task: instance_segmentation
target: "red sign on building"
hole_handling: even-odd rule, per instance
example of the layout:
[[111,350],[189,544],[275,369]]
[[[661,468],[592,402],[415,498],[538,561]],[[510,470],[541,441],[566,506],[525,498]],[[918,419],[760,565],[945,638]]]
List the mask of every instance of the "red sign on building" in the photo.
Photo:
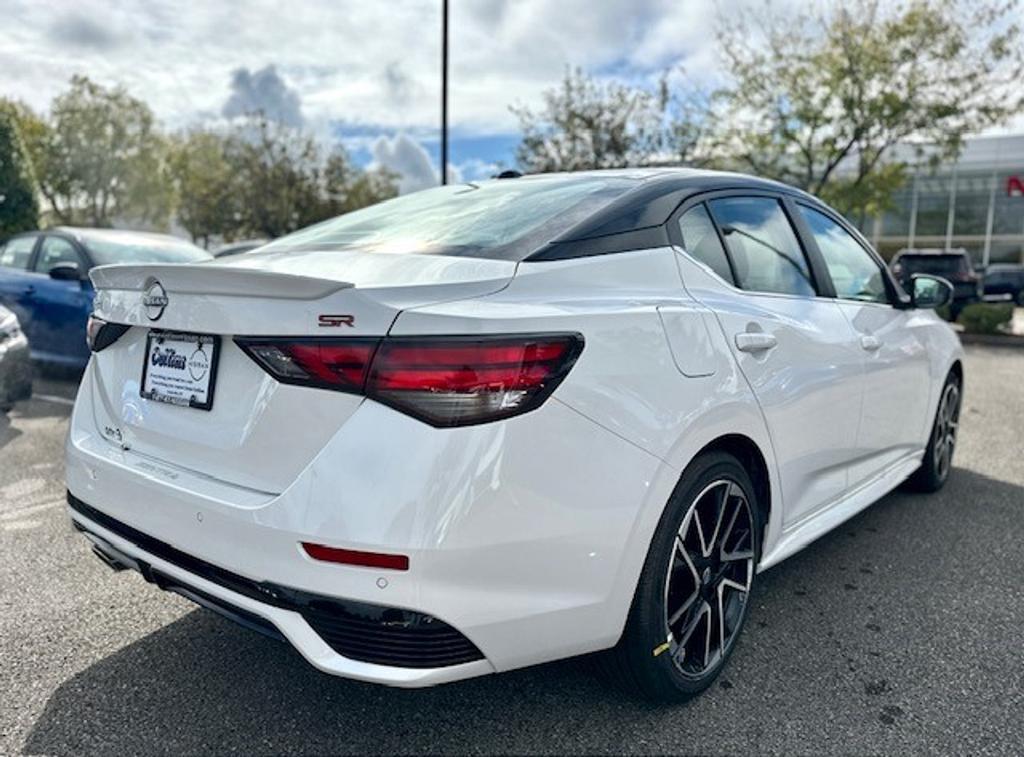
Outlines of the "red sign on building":
[[1014,197],[1024,196],[1024,178],[1017,176],[1010,176],[1007,180],[1007,195]]

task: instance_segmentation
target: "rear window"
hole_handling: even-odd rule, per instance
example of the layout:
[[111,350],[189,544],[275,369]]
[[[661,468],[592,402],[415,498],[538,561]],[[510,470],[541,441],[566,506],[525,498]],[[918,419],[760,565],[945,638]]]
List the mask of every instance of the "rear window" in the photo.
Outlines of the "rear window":
[[969,270],[966,258],[958,255],[903,255],[898,258],[898,262],[907,273],[931,273],[940,275],[961,273]]
[[634,186],[635,182],[628,179],[560,176],[494,180],[440,187],[406,195],[323,222],[278,239],[255,253],[288,250],[357,248],[362,251],[392,254],[435,254],[517,260],[522,260]]
[[211,254],[200,248],[187,242],[169,237],[154,236],[150,237],[141,236],[86,235],[82,240],[96,265],[118,264],[175,263],[185,263],[211,260]]
[[19,269],[23,270],[27,269],[30,257],[36,242],[36,236],[17,237],[10,240],[5,244],[0,245],[0,267]]

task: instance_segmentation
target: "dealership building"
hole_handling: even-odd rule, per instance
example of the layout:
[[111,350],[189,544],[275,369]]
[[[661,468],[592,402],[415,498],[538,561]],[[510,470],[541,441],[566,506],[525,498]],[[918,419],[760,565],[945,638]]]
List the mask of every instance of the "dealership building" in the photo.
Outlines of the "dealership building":
[[857,225],[887,260],[902,248],[963,248],[969,251],[977,267],[995,263],[1024,263],[1024,135],[973,138],[967,141],[957,161],[933,167],[925,165],[912,172],[912,179],[894,196],[892,209],[881,216],[860,221]]

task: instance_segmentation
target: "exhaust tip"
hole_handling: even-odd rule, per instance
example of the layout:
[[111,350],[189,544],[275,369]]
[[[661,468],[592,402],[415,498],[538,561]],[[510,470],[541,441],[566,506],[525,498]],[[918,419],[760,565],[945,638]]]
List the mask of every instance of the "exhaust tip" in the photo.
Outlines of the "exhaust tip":
[[114,547],[88,531],[83,531],[84,535],[88,538],[91,543],[93,554],[116,573],[127,569],[140,570],[139,563],[121,552]]
[[95,542],[92,546],[92,553],[100,560],[110,568],[116,572],[120,572],[129,568],[128,566],[122,563],[112,556],[107,554]]

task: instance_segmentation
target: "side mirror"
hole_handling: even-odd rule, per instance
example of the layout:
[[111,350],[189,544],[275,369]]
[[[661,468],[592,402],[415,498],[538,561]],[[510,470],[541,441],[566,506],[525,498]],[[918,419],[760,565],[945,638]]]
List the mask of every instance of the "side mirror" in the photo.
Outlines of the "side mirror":
[[58,263],[50,269],[49,274],[51,279],[64,281],[81,281],[83,277],[79,264],[71,262]]
[[953,287],[949,282],[940,277],[924,274],[916,274],[911,277],[911,303],[913,308],[925,308],[930,309],[939,308],[951,302],[953,298]]

